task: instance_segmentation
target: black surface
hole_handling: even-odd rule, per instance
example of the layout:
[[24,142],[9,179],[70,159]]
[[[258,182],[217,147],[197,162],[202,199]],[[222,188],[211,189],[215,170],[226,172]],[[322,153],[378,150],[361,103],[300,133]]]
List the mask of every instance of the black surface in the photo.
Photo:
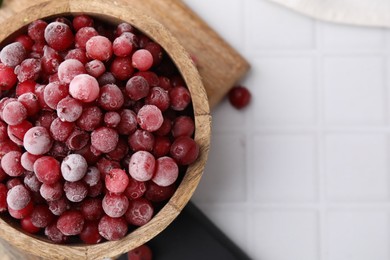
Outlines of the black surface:
[[[147,243],[151,248],[153,252],[153,260],[220,260],[245,260],[250,258],[209,220],[191,201],[183,210],[174,222],[165,230],[151,241]],[[122,256],[119,260],[125,260],[127,256]]]

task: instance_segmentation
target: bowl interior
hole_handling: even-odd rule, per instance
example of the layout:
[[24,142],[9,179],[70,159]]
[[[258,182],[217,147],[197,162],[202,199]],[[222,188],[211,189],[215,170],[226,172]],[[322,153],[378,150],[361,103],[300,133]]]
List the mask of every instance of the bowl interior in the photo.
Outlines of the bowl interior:
[[28,253],[53,259],[78,258],[92,259],[117,256],[134,248],[150,240],[168,226],[180,212],[190,199],[200,180],[206,163],[210,141],[210,131],[211,120],[206,93],[198,73],[189,55],[179,43],[161,24],[131,7],[124,2],[105,3],[97,0],[85,1],[66,1],[46,2],[29,8],[4,23],[0,35],[0,47],[5,45],[24,30],[29,23],[37,19],[45,19],[60,16],[76,15],[81,13],[90,15],[111,24],[117,24],[121,22],[128,22],[162,46],[178,68],[191,93],[195,124],[195,134],[194,138],[200,147],[200,155],[197,161],[188,168],[174,195],[167,203],[153,218],[149,223],[136,229],[124,238],[118,241],[110,241],[95,245],[60,245],[51,243],[41,237],[24,234],[11,220],[4,217],[0,219],[0,229],[4,230],[0,235],[6,241]]

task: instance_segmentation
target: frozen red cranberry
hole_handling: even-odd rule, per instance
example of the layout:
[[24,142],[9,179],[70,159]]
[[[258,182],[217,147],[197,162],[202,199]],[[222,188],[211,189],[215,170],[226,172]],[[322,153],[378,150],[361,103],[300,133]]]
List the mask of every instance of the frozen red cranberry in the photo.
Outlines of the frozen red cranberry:
[[15,210],[20,210],[26,207],[29,202],[31,201],[31,197],[30,192],[23,186],[25,185],[17,185],[9,190],[7,194],[7,201],[8,207],[9,207]]
[[100,159],[99,155],[95,155],[91,150],[91,148],[90,144],[86,143],[88,144],[83,148],[79,150],[75,151],[75,153],[82,155],[86,160],[89,165],[95,165],[98,161]]
[[33,127],[33,126],[29,121],[25,120],[20,123],[20,124],[12,126],[10,125],[8,125],[7,132],[8,135],[11,140],[18,145],[22,146],[23,144],[23,139],[25,134],[29,129]]
[[44,35],[45,29],[47,25],[47,24],[45,21],[41,20],[36,20],[29,24],[28,29],[28,34],[30,38],[36,42],[42,42],[45,40]]
[[105,215],[100,219],[98,227],[99,231],[99,234],[106,239],[110,241],[119,240],[124,237],[127,233],[128,229],[128,225],[126,221],[123,217],[119,218],[113,218]]
[[73,131],[74,129],[74,123],[70,122],[66,122],[62,121],[58,118],[56,118],[52,123],[50,127],[50,133],[54,140],[63,142],[67,140],[67,139]]
[[70,236],[72,235],[76,235],[80,234],[84,226],[84,222],[85,222],[84,218],[81,212],[76,210],[69,210],[61,215],[58,220],[57,223],[57,227],[61,232],[62,234]]
[[170,153],[172,157],[176,160],[179,165],[188,165],[192,163],[198,158],[199,152],[199,146],[192,138],[185,136],[181,136],[174,140],[173,144],[172,142]]
[[34,172],[27,172],[24,177],[23,181],[26,187],[32,191],[35,192],[39,192],[40,188],[42,184],[38,179],[35,174]]
[[156,131],[153,133],[156,134],[158,136],[165,136],[169,134],[171,130],[172,126],[172,121],[166,116],[164,116],[163,122],[160,128]]
[[38,97],[34,94],[30,92],[29,93],[25,93],[21,95],[18,97],[18,101],[25,107],[27,112],[27,116],[33,116],[37,114],[39,112],[40,108]]
[[152,250],[148,246],[144,244],[128,252],[128,260],[152,260],[153,258]]
[[141,128],[150,132],[152,132],[158,130],[161,126],[163,122],[163,117],[160,109],[154,105],[144,105],[139,111],[137,115],[137,121]]
[[183,136],[187,136],[191,137],[193,134],[195,129],[195,125],[193,120],[191,117],[187,116],[179,116],[174,120],[172,130],[172,136],[176,138],[176,137]]
[[110,192],[115,193],[123,193],[128,185],[129,181],[129,178],[127,174],[124,170],[118,169],[112,169],[105,177],[105,183],[106,187]]
[[68,93],[68,88],[66,85],[62,85],[57,82],[53,82],[55,83],[50,83],[45,87],[44,92],[44,100],[47,105],[52,109],[56,109],[59,102],[63,99],[68,96],[69,92]]
[[1,166],[2,168],[9,176],[14,177],[20,176],[24,173],[24,169],[21,164],[21,152],[17,151],[10,151],[3,156],[1,160]]
[[132,75],[134,71],[134,67],[132,66],[132,62],[130,57],[116,57],[112,62],[110,68],[111,73],[118,79],[121,80],[128,80]]
[[82,181],[70,182],[66,181],[68,182],[65,182],[64,187],[65,194],[68,200],[72,202],[80,202],[84,200],[87,196],[88,192],[88,188],[86,184]]
[[33,167],[34,163],[37,159],[41,157],[41,155],[34,155],[27,152],[24,152],[21,157],[21,164],[24,169],[28,171],[33,171]]
[[25,208],[24,208],[20,210],[14,210],[11,208],[9,206],[8,211],[8,212],[11,216],[12,217],[16,219],[22,219],[30,215],[31,215],[32,212],[34,208],[34,205],[32,201],[30,201]]
[[18,96],[18,97],[23,94],[31,92],[32,93],[34,93],[35,89],[36,82],[34,81],[26,81],[24,82],[19,82],[16,87],[16,96]]
[[43,228],[49,225],[54,220],[54,216],[49,209],[47,205],[46,205],[40,204],[42,205],[36,205],[31,214],[31,220],[33,225],[40,228]]
[[236,108],[239,109],[241,109],[247,106],[249,103],[251,99],[251,95],[248,89],[242,86],[235,86],[229,91],[229,95],[228,93],[230,103]]
[[41,61],[42,71],[47,74],[53,74],[57,72],[59,66],[63,59],[62,58],[59,53],[55,50],[46,45],[45,45],[43,49],[43,55],[41,59]]
[[2,116],[4,121],[9,125],[17,125],[27,118],[27,110],[23,105],[23,104],[18,101],[13,101],[4,106]]
[[32,45],[33,47],[34,42],[31,38],[31,37],[25,34],[22,34],[15,38],[15,41],[21,43],[26,51],[28,51],[28,52],[32,50]]
[[39,115],[39,116],[36,122],[35,123],[36,126],[40,126],[45,128],[48,129],[50,128],[50,126],[52,123],[57,117],[56,113],[53,111],[49,111],[43,110]]
[[83,64],[86,64],[89,60],[86,55],[86,54],[85,50],[79,49],[73,49],[69,51],[68,52],[65,57],[65,60],[72,59],[78,60],[79,61]]
[[145,48],[146,46],[151,40],[149,37],[143,34],[141,34],[138,36],[139,40],[139,47],[141,48]]
[[45,28],[44,37],[49,46],[58,51],[63,51],[69,48],[74,42],[74,36],[70,28],[67,24],[59,22],[52,22]]
[[154,142],[154,135],[149,132],[145,130],[139,129],[137,129],[133,134],[129,136],[128,141],[130,148],[134,151],[140,151],[142,150],[151,152],[153,150]]
[[93,60],[85,64],[85,68],[88,74],[96,78],[100,77],[106,70],[105,66],[103,62],[98,60]]
[[160,87],[165,90],[169,91],[172,87],[172,85],[170,79],[168,77],[160,76],[159,79],[159,87]]
[[46,46],[45,42],[35,42],[32,47],[32,53],[31,51],[28,57],[31,58],[39,59],[42,58],[44,46]]
[[103,114],[100,108],[96,106],[85,107],[81,115],[77,121],[77,126],[86,131],[92,131],[99,127],[101,125],[102,121]]
[[166,156],[159,158],[156,161],[155,172],[152,181],[156,183],[157,185],[165,187],[170,185],[174,183],[177,179],[178,178],[179,170],[178,166],[175,161],[171,158]]
[[104,123],[105,123],[107,127],[111,127],[115,128],[120,123],[121,119],[121,117],[119,113],[111,111],[112,112],[109,112],[105,113],[104,118]]
[[64,235],[57,227],[57,223],[55,222],[46,227],[44,232],[48,239],[58,244],[62,244],[68,241],[68,236]]
[[98,35],[98,32],[92,27],[83,27],[78,30],[75,36],[75,46],[78,48],[85,50],[87,41],[91,38]]
[[84,200],[81,205],[81,212],[86,220],[91,221],[95,220],[99,220],[103,215],[103,210],[102,203],[101,199],[97,198],[89,198],[85,200]]
[[105,176],[113,169],[117,168],[121,168],[119,162],[107,159],[103,157],[97,162],[97,166],[101,175],[102,179],[105,179]]
[[91,133],[91,142],[92,146],[96,148],[98,150],[104,153],[108,153],[114,150],[118,144],[119,136],[117,132],[114,129],[105,127],[100,127],[102,128],[97,129]]
[[36,126],[28,130],[25,135],[23,141],[24,148],[30,153],[35,155],[39,155],[47,153],[50,149],[52,145],[52,140],[48,131],[46,128],[40,126]]
[[96,221],[88,221],[90,222],[86,222],[82,231],[79,236],[82,241],[87,244],[95,244],[99,243],[102,239],[101,235],[99,234],[98,223],[100,222]]
[[31,216],[27,216],[29,217],[23,218],[20,222],[21,226],[23,230],[29,233],[34,234],[40,231],[40,228],[37,227],[33,225],[32,221]]
[[100,107],[108,111],[114,111],[119,109],[123,106],[124,102],[124,98],[122,92],[117,85],[113,84],[107,84],[100,88],[100,95],[98,101]]
[[21,152],[21,148],[9,139],[2,142],[0,142],[0,159],[7,153],[11,151],[17,151]]
[[63,191],[63,187],[61,183],[59,182],[57,182],[51,185],[43,183],[40,188],[40,193],[43,198],[47,201],[54,201],[58,200],[62,197]]
[[123,159],[128,153],[129,149],[128,144],[126,140],[122,138],[120,138],[116,147],[113,151],[109,152],[106,156],[109,158],[113,160],[119,161]]
[[71,122],[75,122],[81,115],[83,110],[81,103],[77,100],[73,98],[68,96],[60,101],[57,106],[57,114],[59,118],[63,121]]
[[102,201],[102,206],[104,211],[107,215],[111,217],[116,218],[123,216],[128,208],[129,202],[126,196],[122,194],[113,194],[107,193],[104,197]]
[[88,196],[92,198],[93,198],[97,197],[101,195],[103,191],[103,182],[101,181],[99,181],[98,184],[97,184],[93,186],[88,187]]
[[90,16],[83,14],[84,15],[79,15],[74,17],[73,22],[72,24],[74,29],[77,31],[84,27],[91,27],[94,25],[94,21],[93,20]]
[[152,202],[160,202],[165,201],[172,197],[176,189],[176,188],[175,184],[169,185],[171,186],[163,187],[158,185],[153,182],[147,182],[145,195],[144,196],[146,199]]
[[133,76],[133,77],[129,79],[126,85],[126,93],[131,100],[135,100],[136,101],[147,96],[149,92],[149,85],[147,81],[144,77],[138,76]]
[[98,168],[94,167],[95,166],[90,166],[89,168],[88,166],[87,172],[83,179],[86,184],[90,186],[92,186],[96,185],[99,181],[101,176],[99,171]]
[[88,145],[89,139],[89,135],[88,133],[77,128],[74,129],[74,130],[67,139],[66,142],[66,146],[71,150],[80,150],[84,148]]
[[112,73],[110,72],[105,72],[98,78],[98,82],[100,86],[103,86],[109,84],[116,84],[116,79]]
[[132,155],[129,165],[129,173],[135,180],[140,181],[146,181],[150,180],[153,176],[155,169],[155,159],[153,155],[146,151],[138,151]]
[[158,107],[161,111],[164,111],[168,109],[170,105],[170,101],[168,93],[169,92],[163,89],[164,88],[157,87],[153,87],[150,91],[148,95],[145,100],[145,103],[149,105],[154,105]]
[[124,35],[123,35],[116,38],[113,43],[113,52],[116,56],[120,57],[124,57],[128,56],[132,53],[134,46],[133,42],[127,37]]
[[153,66],[157,66],[160,65],[163,59],[163,51],[162,47],[158,44],[154,42],[148,42],[150,43],[146,44],[145,49],[149,51],[152,54],[153,58]]
[[118,24],[116,29],[115,31],[115,35],[118,36],[119,36],[126,32],[134,32],[135,30],[133,26],[127,23],[122,23]]
[[142,198],[137,198],[139,199],[131,200],[129,203],[128,209],[125,214],[126,219],[129,224],[137,226],[141,226],[144,225],[150,221],[153,215],[154,211],[152,204],[146,199]]
[[23,82],[29,80],[37,80],[40,74],[42,69],[40,60],[35,58],[29,58],[31,59],[27,59],[23,60],[21,64],[15,67],[15,71],[14,71],[17,76],[17,79],[21,82]]
[[81,180],[85,175],[87,171],[88,165],[84,157],[78,154],[70,154],[62,161],[61,166],[61,171],[63,178],[67,181],[73,182]]
[[3,48],[0,53],[0,61],[7,66],[12,67],[14,67],[18,65],[23,61],[26,56],[26,51],[23,45],[19,42],[14,42],[10,44],[9,44],[4,47]]
[[144,49],[139,49],[141,50],[137,50],[132,56],[132,64],[134,68],[136,68],[141,71],[146,71],[150,69],[152,67],[153,63],[153,57],[151,53],[148,50]]
[[68,84],[78,75],[86,73],[86,71],[83,64],[78,60],[74,59],[67,59],[59,65],[58,70],[58,77],[62,84]]
[[63,214],[66,211],[70,209],[70,202],[64,197],[54,201],[48,201],[49,209],[54,215],[59,216]]
[[129,183],[124,192],[124,193],[130,201],[131,200],[132,200],[142,197],[146,191],[146,187],[144,182],[139,182],[132,178],[130,178],[129,181]]
[[127,109],[123,109],[121,113],[120,114],[121,118],[118,127],[117,125],[117,130],[119,134],[124,135],[129,135],[133,133],[136,130],[137,126],[137,121],[136,114],[131,110]]
[[0,212],[3,212],[7,211],[7,194],[8,190],[6,186],[2,183],[0,183]]
[[60,168],[60,164],[55,158],[48,156],[44,156],[39,158],[34,162],[34,171],[39,181],[40,181],[47,184],[53,184],[59,181],[61,177]]
[[190,93],[187,88],[180,86],[178,86],[173,88],[169,91],[169,95],[171,103],[171,108],[176,111],[183,111],[189,105],[191,101],[191,97]]
[[14,69],[5,65],[1,63],[0,64],[0,89],[1,91],[5,91],[11,89],[17,82],[17,76],[14,72]]
[[110,40],[106,37],[98,35],[99,36],[94,36],[89,39],[86,43],[86,50],[87,54],[91,59],[95,59],[103,61],[108,61],[111,57],[113,52],[112,48],[112,44]]
[[86,103],[91,102],[95,100],[99,97],[99,91],[100,93],[99,85],[96,79],[93,77],[87,74],[81,74],[74,77],[69,86],[69,93],[70,93],[72,97]]

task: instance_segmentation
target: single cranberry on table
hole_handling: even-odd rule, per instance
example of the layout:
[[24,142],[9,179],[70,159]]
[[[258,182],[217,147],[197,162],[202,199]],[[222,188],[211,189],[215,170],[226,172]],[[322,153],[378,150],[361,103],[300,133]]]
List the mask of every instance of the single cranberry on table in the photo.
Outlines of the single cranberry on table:
[[152,251],[148,245],[144,244],[128,252],[128,260],[151,260],[153,259],[153,255]]
[[235,86],[230,90],[228,94],[229,100],[232,105],[233,106],[238,109],[242,109],[246,107],[249,103],[251,99],[251,94],[248,89],[242,86]]

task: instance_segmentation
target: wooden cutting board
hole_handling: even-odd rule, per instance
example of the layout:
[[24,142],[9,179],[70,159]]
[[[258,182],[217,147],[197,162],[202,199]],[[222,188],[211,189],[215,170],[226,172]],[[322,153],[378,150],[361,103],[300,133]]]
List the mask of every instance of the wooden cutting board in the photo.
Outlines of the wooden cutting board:
[[[249,70],[249,64],[242,56],[227,43],[198,16],[192,11],[180,0],[126,0],[136,8],[155,18],[171,31],[174,36],[179,40],[189,53],[196,56],[199,72],[201,76],[209,98],[210,107],[213,107],[219,103],[233,85],[239,81]],[[17,12],[34,4],[47,1],[47,0],[5,0],[0,10],[0,23],[6,19],[11,17]],[[38,258],[22,256],[15,251],[4,241],[0,240],[0,260],[11,260],[18,259],[33,260]],[[117,4],[115,0],[111,3]]]

